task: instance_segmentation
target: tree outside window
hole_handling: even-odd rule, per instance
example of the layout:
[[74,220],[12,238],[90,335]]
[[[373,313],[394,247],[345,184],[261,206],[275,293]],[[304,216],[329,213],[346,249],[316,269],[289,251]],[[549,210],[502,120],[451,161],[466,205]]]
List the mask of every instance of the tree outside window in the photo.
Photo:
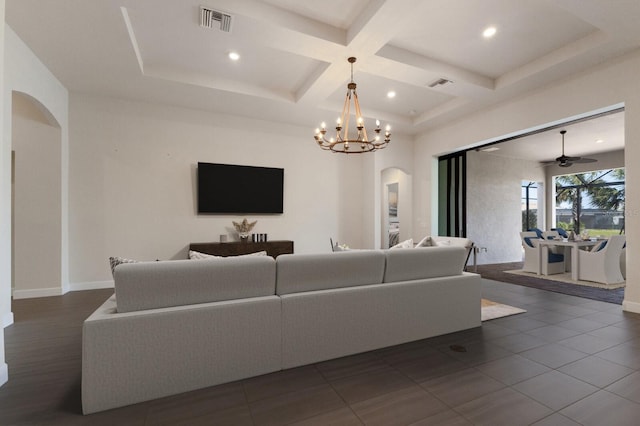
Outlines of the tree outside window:
[[624,232],[625,180],[625,172],[624,168],[604,170],[555,177],[556,197],[556,226],[579,233],[587,231],[592,235],[605,236]]

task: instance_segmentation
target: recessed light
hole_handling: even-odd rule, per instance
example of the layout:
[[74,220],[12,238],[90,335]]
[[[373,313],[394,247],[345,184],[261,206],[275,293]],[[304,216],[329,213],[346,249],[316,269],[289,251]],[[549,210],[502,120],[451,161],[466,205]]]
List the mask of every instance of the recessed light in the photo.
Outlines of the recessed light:
[[493,152],[499,150],[500,148],[496,146],[488,146],[490,147],[480,148],[479,147],[478,151],[483,152]]
[[394,98],[396,96],[396,92],[394,91],[390,91],[387,93],[387,97],[390,98]]
[[602,139],[598,139],[594,142],[597,144],[605,143],[604,142],[604,140]]
[[240,55],[236,52],[230,52],[228,55],[228,56],[232,61],[236,61],[240,59]]
[[496,33],[497,31],[496,27],[492,26],[490,26],[485,29],[482,34],[484,38],[489,38],[493,37]]

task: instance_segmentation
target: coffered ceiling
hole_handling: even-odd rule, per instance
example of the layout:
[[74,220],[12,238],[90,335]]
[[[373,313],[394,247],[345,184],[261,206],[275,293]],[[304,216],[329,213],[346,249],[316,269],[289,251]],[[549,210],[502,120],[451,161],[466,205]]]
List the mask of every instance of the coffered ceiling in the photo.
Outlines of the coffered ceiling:
[[[483,108],[491,104],[546,85],[597,64],[640,47],[640,0],[625,0],[217,0],[6,0],[6,21],[68,89],[77,92],[190,107],[309,127],[311,132],[322,121],[333,120],[341,109],[349,76],[348,56],[355,56],[354,77],[365,117],[391,123],[394,130],[413,134]],[[201,5],[231,16],[230,32],[222,31],[218,22],[212,29],[198,25]],[[491,25],[497,29],[494,37],[485,39],[481,32]],[[453,83],[428,87],[442,77]],[[240,55],[239,61],[231,61],[227,55],[233,51]],[[388,91],[396,92],[395,98],[387,98]]]

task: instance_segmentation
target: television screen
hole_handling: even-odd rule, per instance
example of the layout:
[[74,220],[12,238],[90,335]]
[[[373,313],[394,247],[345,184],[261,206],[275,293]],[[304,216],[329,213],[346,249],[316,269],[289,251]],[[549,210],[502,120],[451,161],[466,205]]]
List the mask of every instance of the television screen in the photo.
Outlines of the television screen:
[[258,167],[198,162],[197,176],[198,213],[283,213],[283,195],[284,169],[277,168]]

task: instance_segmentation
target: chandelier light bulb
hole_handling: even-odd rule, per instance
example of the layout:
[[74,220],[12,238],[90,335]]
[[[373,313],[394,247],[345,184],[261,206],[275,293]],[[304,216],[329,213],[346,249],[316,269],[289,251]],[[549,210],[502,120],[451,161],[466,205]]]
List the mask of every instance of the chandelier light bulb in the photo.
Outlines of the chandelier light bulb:
[[341,125],[341,118],[337,118],[336,122],[337,122],[338,125]]
[[324,122],[321,123],[321,128],[324,130],[326,127],[326,123]]
[[380,123],[380,121],[378,120],[376,120],[376,125],[379,129]]

